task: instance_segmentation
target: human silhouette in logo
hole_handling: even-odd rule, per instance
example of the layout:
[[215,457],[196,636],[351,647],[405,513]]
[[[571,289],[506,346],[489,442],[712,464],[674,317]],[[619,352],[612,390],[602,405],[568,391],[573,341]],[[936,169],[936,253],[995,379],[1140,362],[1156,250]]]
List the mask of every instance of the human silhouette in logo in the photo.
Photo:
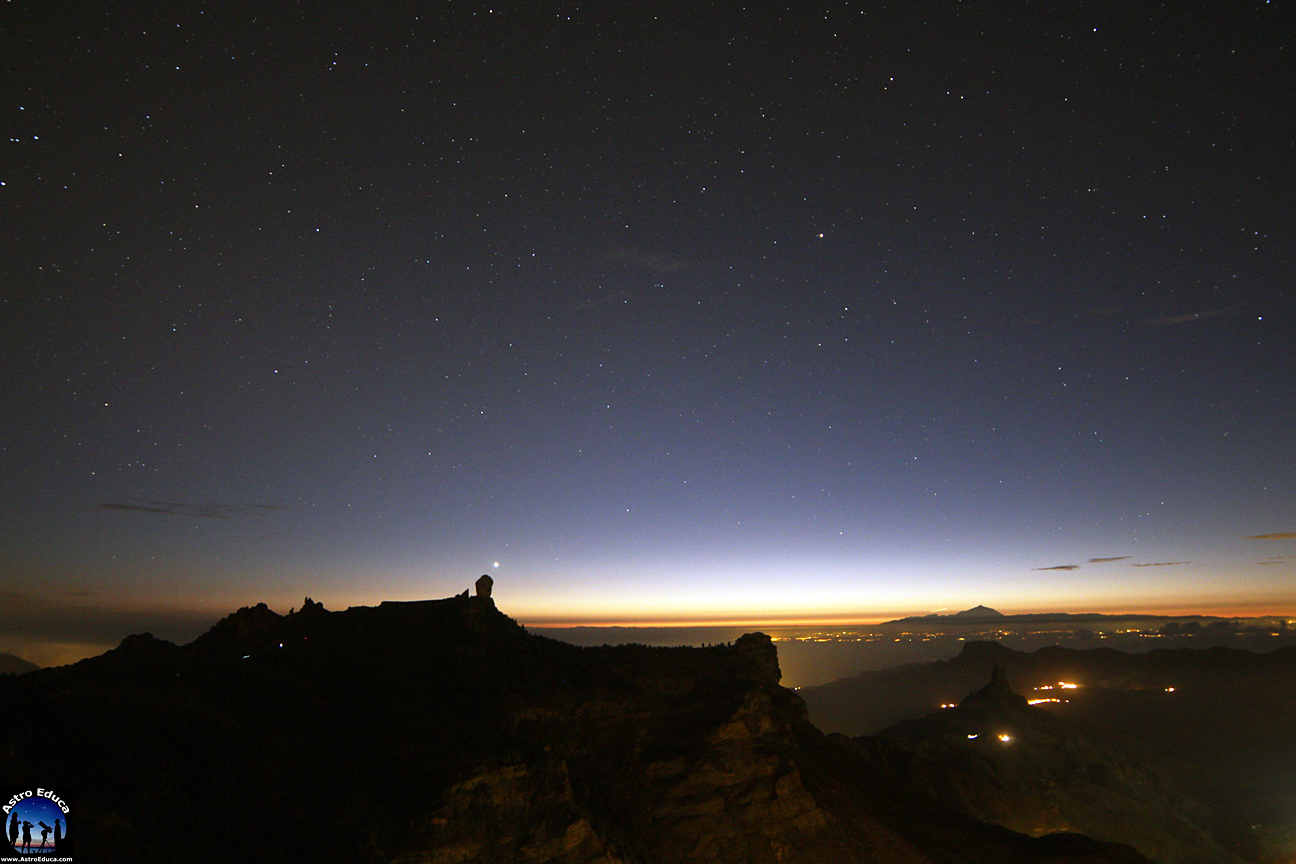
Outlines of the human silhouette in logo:
[[23,830],[23,847],[25,851],[30,851],[31,841],[31,829],[33,826],[31,822],[25,820],[22,822]]
[[11,812],[11,819],[8,831],[9,842],[11,846],[17,847],[17,842],[19,830],[18,827],[18,818],[16,812]]
[[55,822],[54,832],[55,848],[60,844],[63,838],[62,829],[63,827],[60,819],[56,819]]
[[47,844],[47,839],[49,834],[52,829],[49,825],[45,824],[42,820],[38,820],[40,826],[42,830],[41,833],[41,849],[45,848]]

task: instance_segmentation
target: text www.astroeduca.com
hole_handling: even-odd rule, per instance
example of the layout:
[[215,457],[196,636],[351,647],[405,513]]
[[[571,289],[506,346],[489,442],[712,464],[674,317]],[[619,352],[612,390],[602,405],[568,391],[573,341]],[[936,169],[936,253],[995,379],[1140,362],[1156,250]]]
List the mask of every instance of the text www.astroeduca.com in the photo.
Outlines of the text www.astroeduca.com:
[[60,857],[49,855],[42,855],[38,853],[29,855],[10,857],[0,857],[0,862],[71,862],[74,860],[70,857]]

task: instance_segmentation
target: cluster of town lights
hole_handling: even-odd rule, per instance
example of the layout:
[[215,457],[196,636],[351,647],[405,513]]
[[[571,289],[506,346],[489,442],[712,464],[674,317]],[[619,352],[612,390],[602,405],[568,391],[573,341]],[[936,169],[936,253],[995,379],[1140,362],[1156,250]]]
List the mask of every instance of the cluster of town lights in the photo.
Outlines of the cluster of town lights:
[[[1033,688],[1037,691],[1044,691],[1057,689],[1074,690],[1079,688],[1079,684],[1059,681],[1057,685],[1044,685]],[[1040,697],[1027,700],[1028,704],[1033,705],[1044,703],[1059,703],[1069,701],[1061,698],[1049,696],[1050,697]],[[1006,733],[1001,733],[997,735],[999,741],[1006,744],[1013,741],[1012,736]],[[940,708],[945,709],[958,707],[958,703],[941,703]],[[967,733],[967,739],[972,740],[979,738],[979,733]],[[1174,687],[1166,687],[1164,692],[1171,693],[1176,692]]]
[[1071,690],[1078,689],[1079,685],[1074,683],[1062,682],[1058,682],[1057,686],[1051,685],[1043,685],[1033,689],[1038,690],[1066,689]]
[[[1055,685],[1043,685],[1033,688],[1037,691],[1044,691],[1057,689],[1070,690],[1078,689],[1079,685],[1068,682],[1059,682]],[[1049,696],[1029,699],[1027,701],[1029,705],[1034,705],[1046,703],[1059,703],[1069,701],[1058,697]]]

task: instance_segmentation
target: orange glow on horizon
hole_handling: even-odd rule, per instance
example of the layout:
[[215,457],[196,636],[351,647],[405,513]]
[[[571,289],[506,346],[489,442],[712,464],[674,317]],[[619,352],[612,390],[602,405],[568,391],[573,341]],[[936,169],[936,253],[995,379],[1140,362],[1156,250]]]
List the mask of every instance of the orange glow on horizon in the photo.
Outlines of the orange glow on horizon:
[[[526,626],[536,628],[609,627],[787,627],[874,626],[912,617],[921,617],[924,613],[902,612],[892,614],[844,616],[807,615],[726,617],[718,616],[673,619],[627,616],[623,618],[606,616],[596,618],[527,616],[516,616],[518,621]],[[1181,607],[1167,610],[1142,608],[1135,610],[1068,612],[1053,610],[1046,612],[1004,612],[1004,616],[1025,615],[1068,615],[1098,614],[1110,616],[1173,618],[1211,618],[1234,619],[1269,618],[1296,618],[1291,606],[1274,606],[1257,604],[1257,608],[1244,605],[1237,605],[1208,609],[1185,610]],[[959,619],[946,614],[932,622],[959,623]],[[985,624],[986,619],[968,622],[968,624]]]
[[870,626],[889,622],[905,615],[891,617],[881,616],[832,618],[820,616],[754,617],[723,618],[719,617],[705,617],[681,619],[647,618],[616,618],[610,617],[585,619],[573,618],[556,618],[552,619],[524,616],[518,616],[517,620],[526,626],[537,628],[606,627],[735,627],[842,626]]
[[[674,610],[607,604],[599,610],[576,608],[565,610],[558,604],[537,605],[527,597],[510,597],[507,592],[495,592],[496,608],[530,628],[592,627],[722,627],[745,628],[802,627],[853,627],[874,626],[907,618],[921,618],[933,613],[931,608],[897,608],[863,611],[829,611],[809,609],[770,614],[751,608],[731,611],[705,606],[679,614],[670,614]],[[1296,598],[1279,598],[1233,601],[1207,600],[1192,606],[1192,598],[1179,598],[1174,605],[1158,599],[1145,604],[1096,602],[1085,606],[1070,603],[998,604],[990,596],[981,602],[1005,615],[1085,615],[1175,618],[1268,618],[1296,620]],[[144,598],[118,597],[89,601],[64,601],[69,610],[90,606],[111,608],[121,613],[154,614],[185,621],[215,620],[262,601],[281,614],[301,604],[299,591],[288,595],[223,595],[201,598]],[[356,606],[376,606],[387,600],[405,601],[443,599],[454,595],[420,596],[413,592],[391,592],[381,595],[316,591],[313,596],[333,612]],[[947,605],[932,622],[955,624],[962,622],[954,614],[975,603]]]

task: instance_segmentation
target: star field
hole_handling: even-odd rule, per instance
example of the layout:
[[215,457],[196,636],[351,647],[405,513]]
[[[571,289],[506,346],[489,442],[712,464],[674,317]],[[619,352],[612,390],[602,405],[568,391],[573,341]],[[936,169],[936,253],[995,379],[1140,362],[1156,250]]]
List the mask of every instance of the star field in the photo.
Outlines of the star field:
[[308,594],[332,606],[454,594],[489,569],[502,609],[527,622],[876,618],[986,603],[1000,610],[1283,611],[1295,601],[1291,286],[1296,84],[1287,5],[1258,2],[1158,6],[832,3],[777,10],[738,6],[442,3],[289,7],[11,2],[1,14],[0,181],[4,418],[0,423],[3,631],[12,643],[110,643],[136,614],[204,621],[261,599],[286,609]]

